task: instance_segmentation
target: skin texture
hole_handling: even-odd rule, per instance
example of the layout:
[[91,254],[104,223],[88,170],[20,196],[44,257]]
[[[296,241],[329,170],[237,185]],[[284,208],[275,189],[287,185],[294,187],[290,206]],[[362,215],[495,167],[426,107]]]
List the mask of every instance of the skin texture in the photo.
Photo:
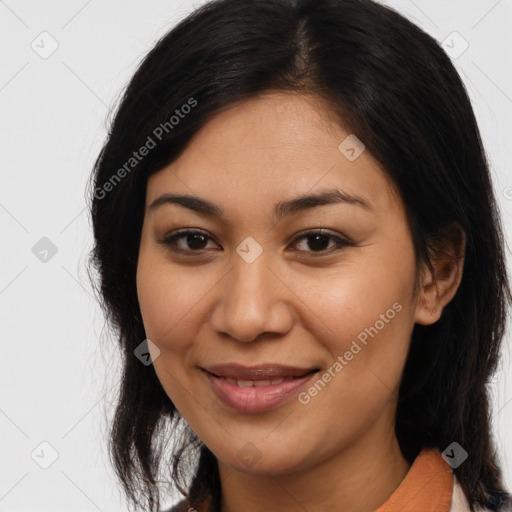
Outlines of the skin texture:
[[[394,431],[397,393],[414,323],[429,324],[436,321],[460,284],[463,260],[449,257],[434,263],[439,272],[437,287],[426,268],[416,269],[412,240],[403,206],[382,168],[366,150],[352,162],[337,147],[351,132],[339,125],[319,98],[288,93],[267,93],[221,112],[199,131],[180,159],[149,177],[137,275],[138,296],[147,336],[161,351],[153,366],[168,396],[197,435],[218,458],[222,489],[222,511],[314,510],[364,512],[375,510],[389,498],[411,468],[401,452]],[[248,365],[275,362],[294,366],[329,369],[339,355],[343,356],[360,333],[377,323],[396,302],[402,307],[366,344],[307,405],[294,398],[273,410],[257,413],[242,413],[228,409],[216,398],[199,366],[232,362]],[[333,186],[366,199],[373,212],[352,204],[325,205],[297,212],[276,222],[272,214],[275,203],[308,193],[315,193]],[[149,212],[148,206],[163,193],[193,194],[216,203],[225,213],[224,221],[169,203]],[[175,242],[182,254],[156,241],[184,228],[203,230],[208,237],[190,248],[186,236]],[[322,251],[300,232],[321,228],[354,244],[338,248],[335,241],[326,237]],[[256,260],[248,264],[235,250],[250,235],[264,250]],[[259,461],[249,468],[236,454],[249,442]],[[417,294],[413,294],[417,271],[422,283]]]

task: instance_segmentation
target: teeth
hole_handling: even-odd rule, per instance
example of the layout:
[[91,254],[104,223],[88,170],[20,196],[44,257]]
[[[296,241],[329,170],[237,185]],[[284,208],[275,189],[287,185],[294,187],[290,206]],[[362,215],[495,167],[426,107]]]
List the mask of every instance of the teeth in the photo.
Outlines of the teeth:
[[262,380],[258,381],[254,381],[254,385],[255,387],[268,386],[272,383],[271,382],[270,380]]
[[[240,380],[234,379],[230,377],[226,377],[222,376],[221,378],[234,385],[238,385],[240,387],[252,387],[250,386],[260,387],[273,385],[277,385],[283,382],[285,378],[277,378],[265,380],[255,380],[257,381],[249,380]],[[300,377],[286,377],[286,381],[287,380],[292,380]]]
[[236,381],[239,387],[249,387],[253,386],[258,387],[266,386],[275,385],[279,384],[284,381],[284,378],[276,378],[272,380],[259,380],[255,381],[247,380],[240,380]]

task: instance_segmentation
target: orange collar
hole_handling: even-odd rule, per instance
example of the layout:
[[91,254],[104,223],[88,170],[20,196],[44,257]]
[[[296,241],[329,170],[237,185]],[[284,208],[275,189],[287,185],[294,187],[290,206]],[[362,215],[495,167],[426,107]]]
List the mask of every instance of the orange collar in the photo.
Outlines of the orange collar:
[[[382,506],[374,512],[450,512],[453,486],[453,474],[451,468],[443,459],[439,450],[428,448],[423,448],[414,461],[411,467],[399,486]],[[215,512],[210,495],[207,500],[194,508],[198,512]],[[190,509],[191,504],[186,502]]]
[[438,449],[423,448],[416,458],[409,471],[399,486],[386,502],[375,511],[378,512],[449,512],[451,505],[453,482],[453,476],[452,469],[443,459]]

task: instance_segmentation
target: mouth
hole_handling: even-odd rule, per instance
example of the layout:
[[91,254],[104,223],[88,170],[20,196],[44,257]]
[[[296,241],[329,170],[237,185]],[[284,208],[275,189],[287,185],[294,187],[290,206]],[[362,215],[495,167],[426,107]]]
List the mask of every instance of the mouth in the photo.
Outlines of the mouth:
[[249,380],[233,379],[230,377],[224,377],[220,375],[211,374],[215,377],[218,377],[219,379],[223,379],[227,381],[231,384],[236,384],[240,388],[249,388],[252,386],[259,388],[265,386],[274,386],[277,384],[281,384],[281,382],[293,380],[302,378],[300,377],[285,377],[277,378],[270,380]]
[[222,379],[230,383],[239,387],[259,387],[272,386],[280,384],[286,381],[291,381],[301,379],[305,376],[311,373],[315,373],[319,370],[313,370],[300,376],[284,377],[277,377],[270,379],[261,379],[253,380],[241,379],[237,379],[230,377],[226,376],[218,375],[208,372],[211,375],[220,379]]
[[241,387],[260,386],[276,385],[284,381],[300,378],[320,370],[319,368],[291,366],[287,366],[279,364],[264,364],[256,366],[245,366],[235,363],[216,365],[209,366],[201,369],[216,377],[224,379],[233,384],[237,384]]
[[285,367],[281,365],[263,365],[256,367],[243,367],[239,365],[225,365],[216,367],[200,368],[209,382],[211,389],[218,399],[226,406],[237,411],[255,413],[275,408],[291,399],[321,369],[313,368]]

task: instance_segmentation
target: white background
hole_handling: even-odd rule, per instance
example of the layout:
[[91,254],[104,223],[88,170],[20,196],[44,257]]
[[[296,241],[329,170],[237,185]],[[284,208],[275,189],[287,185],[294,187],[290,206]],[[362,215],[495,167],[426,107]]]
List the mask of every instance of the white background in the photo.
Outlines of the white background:
[[[106,419],[114,406],[118,361],[113,342],[103,330],[104,322],[87,278],[85,267],[92,237],[84,188],[106,133],[109,110],[145,54],[159,38],[196,5],[189,1],[79,0],[35,2],[10,0],[0,1],[0,104],[1,148],[0,224],[1,228],[0,319],[2,346],[0,361],[1,394],[0,399],[0,511],[126,511],[106,455]],[[470,46],[454,61],[468,89],[491,162],[495,189],[501,208],[508,243],[512,235],[512,145],[512,0],[415,0],[386,1],[440,41],[453,36],[454,51],[462,51],[465,39]],[[512,369],[508,334],[503,365],[494,382],[493,424],[499,456],[504,467],[507,487],[512,490]],[[32,247],[43,237],[48,237],[58,250],[45,264],[33,254]],[[39,443],[48,442],[59,455],[49,469],[42,469],[30,456],[42,463],[51,461],[51,449]],[[45,53],[58,43],[57,51],[44,60],[30,45]],[[463,39],[451,35],[456,30]]]

